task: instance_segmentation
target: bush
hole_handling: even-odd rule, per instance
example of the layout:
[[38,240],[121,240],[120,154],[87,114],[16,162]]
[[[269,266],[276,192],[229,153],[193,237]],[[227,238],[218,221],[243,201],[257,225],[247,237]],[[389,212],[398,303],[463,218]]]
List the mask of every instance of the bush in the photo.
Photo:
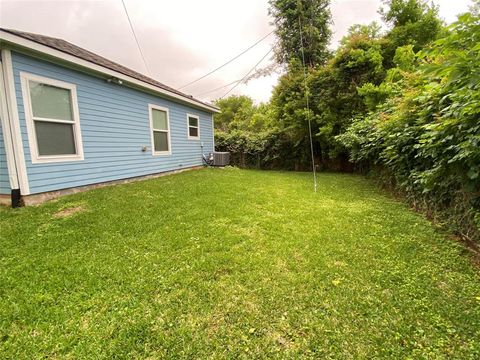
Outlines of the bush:
[[479,17],[471,14],[465,14],[450,28],[446,37],[436,41],[430,49],[418,54],[416,59],[421,65],[418,71],[412,72],[413,67],[405,66],[406,57],[402,57],[402,66],[391,70],[382,90],[372,85],[364,86],[360,91],[370,106],[380,91],[388,88],[389,94],[387,99],[379,104],[367,116],[356,118],[346,132],[336,138],[350,151],[351,160],[363,167],[382,166],[392,175],[396,185],[416,207],[427,211],[433,216],[446,219],[453,228],[466,237],[480,239],[479,221],[480,217],[480,64],[480,26]]

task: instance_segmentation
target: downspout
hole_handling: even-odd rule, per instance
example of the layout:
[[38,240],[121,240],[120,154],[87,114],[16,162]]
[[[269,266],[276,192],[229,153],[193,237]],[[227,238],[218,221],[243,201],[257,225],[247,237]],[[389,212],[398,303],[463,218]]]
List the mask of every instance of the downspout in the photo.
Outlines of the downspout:
[[[13,80],[13,74],[8,73],[11,68],[11,54],[9,50],[1,49],[0,94],[0,106],[2,125],[9,178],[11,193],[11,206],[15,208],[24,205],[21,198],[22,194],[29,194],[28,184],[25,177],[26,172],[23,154],[23,146],[20,150],[18,147],[23,145],[21,141],[15,136],[19,129],[17,130],[14,122],[15,116],[18,117],[18,111],[16,107],[16,101],[12,100],[12,96],[15,97],[14,87],[13,83],[8,85],[7,81]],[[19,173],[24,170],[24,177]],[[26,187],[21,185],[27,183]]]

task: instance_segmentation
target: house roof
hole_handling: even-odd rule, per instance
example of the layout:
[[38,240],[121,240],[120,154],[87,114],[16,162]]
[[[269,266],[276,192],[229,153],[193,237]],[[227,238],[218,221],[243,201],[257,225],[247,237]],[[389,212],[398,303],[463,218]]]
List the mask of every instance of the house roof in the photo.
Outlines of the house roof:
[[209,109],[207,110],[218,112],[218,108],[211,104],[204,102],[157,81],[140,73],[126,67],[78,46],[66,41],[62,39],[31,33],[10,29],[0,28],[1,31],[9,33],[34,42],[40,44],[94,64],[106,68],[148,84],[160,89],[165,92],[177,95],[177,97],[185,98],[189,103],[196,102],[199,106]]

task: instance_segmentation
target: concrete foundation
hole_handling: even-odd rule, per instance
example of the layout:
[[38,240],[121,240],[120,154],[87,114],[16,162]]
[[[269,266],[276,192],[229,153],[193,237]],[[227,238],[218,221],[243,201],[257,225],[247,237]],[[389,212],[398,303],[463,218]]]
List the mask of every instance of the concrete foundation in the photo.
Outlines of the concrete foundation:
[[9,206],[11,205],[11,196],[7,194],[0,194],[0,205]]

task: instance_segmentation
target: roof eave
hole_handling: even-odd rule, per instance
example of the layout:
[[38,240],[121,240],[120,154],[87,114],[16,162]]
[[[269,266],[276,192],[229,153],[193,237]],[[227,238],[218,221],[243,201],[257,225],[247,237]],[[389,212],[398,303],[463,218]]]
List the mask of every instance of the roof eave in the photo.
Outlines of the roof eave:
[[9,44],[47,55],[73,65],[106,75],[115,77],[122,80],[127,85],[138,87],[161,94],[171,99],[197,107],[212,113],[220,113],[220,109],[212,105],[207,105],[187,96],[182,96],[129,76],[105,67],[63,52],[59,50],[50,47],[22,37],[2,30],[0,30],[0,42],[5,42]]

